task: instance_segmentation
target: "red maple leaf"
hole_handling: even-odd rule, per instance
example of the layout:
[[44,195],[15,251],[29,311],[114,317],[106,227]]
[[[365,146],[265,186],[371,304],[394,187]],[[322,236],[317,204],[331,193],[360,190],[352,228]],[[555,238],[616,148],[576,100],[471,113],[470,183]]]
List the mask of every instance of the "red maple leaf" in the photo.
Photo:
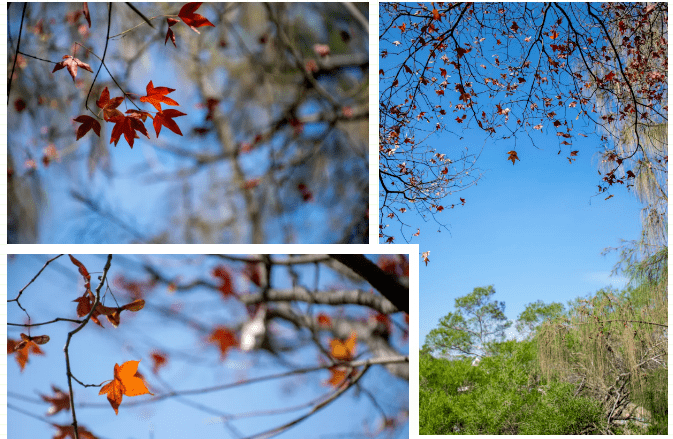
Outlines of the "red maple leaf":
[[227,328],[223,326],[217,326],[211,333],[207,340],[208,342],[216,345],[220,351],[221,360],[224,360],[227,352],[230,348],[238,346],[238,342],[234,333]]
[[64,392],[56,386],[52,385],[52,389],[54,393],[54,396],[40,395],[43,400],[51,404],[47,412],[47,416],[51,416],[63,410],[70,411],[70,403],[69,394]]
[[57,63],[52,72],[53,73],[66,67],[74,82],[77,74],[78,67],[81,67],[86,70],[93,73],[93,71],[89,65],[69,55],[63,57],[64,61]]
[[124,97],[122,96],[110,99],[110,95],[107,86],[102,92],[99,99],[96,103],[99,108],[103,109],[103,114],[104,120],[109,121],[112,117],[124,116],[120,111],[116,109],[124,100]]
[[195,28],[205,26],[210,26],[214,27],[215,26],[204,17],[198,14],[195,14],[195,11],[201,6],[202,2],[192,2],[184,5],[181,9],[178,15],[180,19],[199,35],[201,33]]
[[38,355],[44,355],[44,352],[34,342],[26,343],[21,349],[17,349],[17,347],[20,343],[19,341],[8,339],[7,344],[7,353],[9,354],[16,353],[16,360],[20,367],[21,371],[23,371],[27,362],[28,362],[30,353]]
[[123,134],[130,147],[133,148],[134,139],[139,137],[135,131],[138,131],[145,135],[149,140],[149,136],[145,127],[139,118],[131,116],[125,116],[121,115],[110,119],[110,121],[115,123],[111,136],[110,143],[114,141],[115,147],[120,140],[120,136]]
[[[70,438],[75,439],[74,427],[71,425],[63,425],[51,424],[59,430],[53,437],[53,439],[63,439]],[[77,432],[80,439],[98,439],[92,433],[81,426],[77,426]]]
[[77,129],[77,135],[76,140],[78,140],[88,133],[92,129],[100,138],[100,132],[101,128],[100,124],[97,120],[90,116],[85,115],[81,115],[72,120],[83,124]]
[[175,36],[171,28],[170,27],[178,22],[178,20],[173,18],[167,18],[168,25],[169,27],[166,35],[165,44],[166,44],[169,38],[170,38],[175,47],[176,47]]
[[517,151],[511,151],[507,152],[508,156],[507,160],[511,160],[514,166],[516,160],[518,160],[520,161],[516,152]]
[[176,123],[172,118],[186,115],[186,114],[174,109],[168,109],[164,111],[159,111],[155,116],[153,121],[153,125],[155,129],[157,138],[161,130],[162,125],[169,129],[175,133],[182,136],[181,130]]
[[150,354],[153,364],[153,368],[152,370],[155,375],[158,373],[159,368],[163,367],[166,365],[168,358],[167,354],[158,351],[154,351]]
[[139,98],[141,102],[146,102],[152,104],[160,113],[162,110],[160,103],[166,103],[164,104],[179,106],[177,102],[172,99],[164,96],[176,90],[166,87],[154,87],[151,80],[146,87],[146,91],[147,95]]

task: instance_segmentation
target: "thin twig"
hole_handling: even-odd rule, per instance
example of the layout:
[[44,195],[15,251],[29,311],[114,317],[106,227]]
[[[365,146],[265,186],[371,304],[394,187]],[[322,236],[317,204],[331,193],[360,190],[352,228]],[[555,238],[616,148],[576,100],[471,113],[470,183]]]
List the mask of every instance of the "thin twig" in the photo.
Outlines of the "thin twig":
[[[74,439],[79,439],[74,401],[74,397],[72,385],[72,378],[74,378],[71,371],[69,355],[69,346],[72,336],[81,330],[88,322],[100,302],[100,291],[105,283],[106,277],[111,265],[112,254],[109,254],[104,268],[100,283],[96,289],[96,295],[94,303],[89,313],[80,325],[72,331],[68,333],[67,340],[64,349],[66,364],[66,370],[68,382],[69,394],[69,398],[73,421]],[[78,383],[82,384],[80,381],[76,379]]]
[[125,3],[145,21],[148,25],[154,29],[154,27],[151,23],[149,19],[136,8],[132,3],[128,2]]
[[108,46],[110,29],[111,23],[111,16],[112,2],[108,2],[108,25],[104,51],[103,55],[101,59],[101,64],[98,69],[90,87],[85,103],[86,109],[91,111],[88,106],[88,100],[91,93],[96,80],[103,65],[107,50]]

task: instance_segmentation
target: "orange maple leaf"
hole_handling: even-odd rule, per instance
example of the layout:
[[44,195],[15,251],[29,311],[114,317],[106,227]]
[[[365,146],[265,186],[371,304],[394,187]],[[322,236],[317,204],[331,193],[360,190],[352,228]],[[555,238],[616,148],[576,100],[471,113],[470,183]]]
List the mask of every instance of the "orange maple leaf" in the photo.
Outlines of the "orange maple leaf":
[[100,124],[97,120],[90,116],[85,115],[81,115],[72,120],[83,124],[78,128],[76,140],[78,140],[88,133],[92,129],[100,138],[100,132],[101,128]]
[[357,333],[355,331],[351,331],[349,339],[343,340],[335,339],[330,341],[331,350],[331,354],[333,358],[337,360],[348,361],[352,360],[354,355],[357,337]]
[[186,114],[174,109],[168,109],[163,111],[159,111],[155,116],[153,121],[153,125],[155,129],[157,138],[161,130],[162,125],[169,129],[175,133],[183,136],[179,127],[173,119],[174,117],[178,117],[186,115]]
[[33,342],[26,343],[23,348],[17,350],[17,346],[20,342],[12,339],[8,339],[7,346],[7,353],[10,354],[15,353],[17,362],[19,365],[22,372],[24,370],[25,366],[29,359],[29,354],[32,353],[38,355],[44,355],[44,352]]
[[330,378],[323,383],[326,385],[330,385],[333,387],[337,388],[346,383],[348,378],[355,376],[358,371],[352,367],[350,373],[348,373],[348,368],[338,366],[334,366],[329,368],[330,374]]
[[52,389],[54,393],[54,396],[40,395],[43,400],[51,404],[47,412],[47,416],[51,416],[63,410],[70,411],[70,403],[69,394],[64,392],[56,386],[52,385]]
[[[71,425],[63,425],[51,424],[59,430],[54,436],[53,439],[65,439],[68,437],[75,439],[74,427]],[[92,433],[81,426],[77,426],[77,432],[80,439],[98,439]]]
[[162,110],[160,103],[166,103],[164,104],[179,106],[177,102],[172,99],[164,96],[176,90],[166,87],[154,87],[152,81],[150,81],[147,86],[146,89],[147,96],[140,97],[140,102],[146,102],[152,104],[160,113]]
[[198,14],[195,14],[195,11],[201,6],[202,2],[192,2],[184,5],[181,9],[178,15],[180,19],[199,35],[201,33],[195,28],[205,26],[209,26],[216,27],[204,17]]
[[127,361],[120,366],[115,363],[114,372],[114,379],[100,389],[99,395],[106,394],[109,402],[117,415],[118,409],[122,401],[123,395],[130,396],[137,396],[149,393],[153,395],[148,389],[142,377],[137,371],[138,365],[140,361]]
[[507,160],[511,160],[514,166],[516,160],[518,160],[520,161],[516,152],[517,151],[511,151],[507,152],[508,156]]
[[211,333],[207,340],[210,343],[217,345],[220,351],[221,355],[221,360],[224,360],[227,352],[230,348],[238,346],[238,342],[234,333],[227,328],[223,326],[217,326]]
[[89,65],[71,56],[67,55],[63,57],[64,61],[57,63],[52,72],[53,73],[66,67],[74,82],[77,74],[78,67],[81,67],[86,70],[93,73],[93,71]]

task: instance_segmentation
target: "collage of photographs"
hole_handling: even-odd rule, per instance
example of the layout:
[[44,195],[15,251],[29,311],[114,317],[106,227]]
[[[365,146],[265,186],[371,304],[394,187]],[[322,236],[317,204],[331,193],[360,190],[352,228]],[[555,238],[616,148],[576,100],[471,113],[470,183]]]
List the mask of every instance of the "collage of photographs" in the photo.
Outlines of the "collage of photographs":
[[4,283],[7,354],[0,389],[0,439],[347,438],[409,439],[429,435],[668,435],[668,187],[667,72],[668,4],[664,2],[212,2],[8,2],[5,16],[7,91],[5,138],[7,246],[0,265]]

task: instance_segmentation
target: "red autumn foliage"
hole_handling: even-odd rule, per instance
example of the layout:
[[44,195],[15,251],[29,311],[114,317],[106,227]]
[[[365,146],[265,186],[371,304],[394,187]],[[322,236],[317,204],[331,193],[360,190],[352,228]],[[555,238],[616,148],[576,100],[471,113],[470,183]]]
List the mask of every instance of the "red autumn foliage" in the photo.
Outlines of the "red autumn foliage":
[[229,349],[236,347],[239,345],[238,341],[234,332],[233,332],[224,326],[217,326],[210,334],[208,337],[207,342],[216,345],[220,352],[220,359],[224,360]]

